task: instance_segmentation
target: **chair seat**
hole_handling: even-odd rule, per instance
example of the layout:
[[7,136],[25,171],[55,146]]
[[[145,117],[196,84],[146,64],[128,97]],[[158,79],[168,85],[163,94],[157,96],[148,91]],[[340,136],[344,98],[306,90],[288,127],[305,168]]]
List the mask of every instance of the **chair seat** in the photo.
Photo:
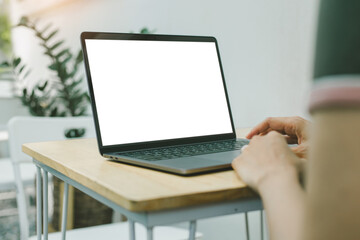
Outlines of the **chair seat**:
[[[129,226],[127,222],[122,222],[120,223],[116,223],[91,227],[69,230],[66,233],[66,239],[69,240],[80,240],[78,239],[95,240],[103,239],[110,240],[129,240]],[[187,240],[189,236],[189,231],[184,229],[172,227],[164,226],[160,226],[158,227],[154,227],[153,234],[153,240]],[[142,225],[137,223],[135,224],[136,234],[136,240],[146,240],[146,228]],[[49,234],[49,240],[61,240],[61,232],[57,232]],[[200,240],[203,234],[196,232],[196,239]],[[29,240],[35,240],[38,238],[35,236],[29,238]]]
[[[0,159],[0,191],[7,191],[14,190],[16,189],[15,185],[15,181],[14,172],[11,160],[10,158],[3,158],[5,159]],[[25,163],[20,165],[21,177],[22,177],[24,186],[28,186],[34,184],[34,180],[36,175],[36,169],[35,165],[30,162],[29,163]]]

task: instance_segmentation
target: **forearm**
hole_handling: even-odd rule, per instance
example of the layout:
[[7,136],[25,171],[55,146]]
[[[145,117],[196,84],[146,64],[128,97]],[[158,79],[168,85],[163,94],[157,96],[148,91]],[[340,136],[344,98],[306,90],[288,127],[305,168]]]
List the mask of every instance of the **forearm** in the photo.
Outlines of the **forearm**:
[[295,240],[299,239],[300,232],[302,229],[302,224],[304,216],[304,197],[305,193],[301,187],[296,174],[290,173],[286,176],[275,176],[263,183],[260,188],[260,192],[266,212],[270,235],[270,240],[288,240],[290,239]]

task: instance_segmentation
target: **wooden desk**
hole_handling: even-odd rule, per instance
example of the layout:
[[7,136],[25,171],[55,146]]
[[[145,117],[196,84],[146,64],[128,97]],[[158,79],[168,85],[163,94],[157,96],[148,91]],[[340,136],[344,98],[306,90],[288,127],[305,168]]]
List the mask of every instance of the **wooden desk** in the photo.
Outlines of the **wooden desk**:
[[[79,139],[75,140],[23,144],[23,151],[34,159],[34,163],[38,166],[39,181],[42,167],[45,173],[49,172],[107,205],[127,216],[130,220],[142,223],[151,231],[152,226],[168,224],[185,221],[191,221],[194,225],[194,220],[204,218],[259,209],[262,208],[260,200],[235,174],[232,170],[187,177],[180,176],[115,162],[109,161],[99,155],[96,140],[92,139]],[[238,130],[238,136],[244,136],[249,129]],[[44,204],[48,202],[46,197]]]

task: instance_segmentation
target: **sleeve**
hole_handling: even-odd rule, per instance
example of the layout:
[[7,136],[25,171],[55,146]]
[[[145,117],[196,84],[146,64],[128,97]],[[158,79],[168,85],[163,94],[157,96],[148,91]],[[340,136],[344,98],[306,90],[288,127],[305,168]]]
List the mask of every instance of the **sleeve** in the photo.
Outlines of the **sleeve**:
[[360,0],[322,0],[321,2],[318,22],[318,26],[314,67],[314,83],[310,99],[310,111],[324,108],[342,106],[356,106],[360,107]]

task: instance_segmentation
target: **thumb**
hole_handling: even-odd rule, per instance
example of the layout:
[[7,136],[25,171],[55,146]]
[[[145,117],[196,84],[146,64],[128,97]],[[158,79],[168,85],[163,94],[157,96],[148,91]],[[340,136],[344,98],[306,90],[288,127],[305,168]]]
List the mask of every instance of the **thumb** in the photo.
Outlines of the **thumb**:
[[303,143],[304,144],[301,144],[295,147],[291,147],[291,149],[298,157],[303,158],[307,158],[308,147],[307,144]]

